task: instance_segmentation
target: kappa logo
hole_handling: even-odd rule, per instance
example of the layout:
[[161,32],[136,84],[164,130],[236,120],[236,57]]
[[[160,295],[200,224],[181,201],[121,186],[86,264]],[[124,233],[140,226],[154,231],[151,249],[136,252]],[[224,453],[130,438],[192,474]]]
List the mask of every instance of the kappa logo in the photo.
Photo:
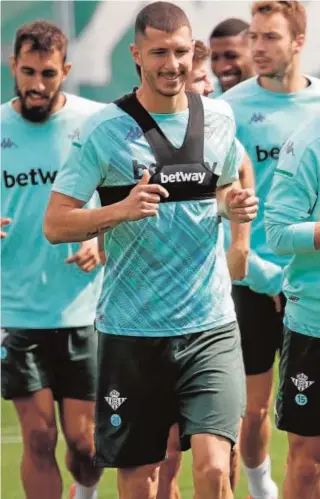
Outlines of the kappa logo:
[[72,140],[73,141],[77,140],[76,141],[80,142],[80,129],[78,128],[76,128],[73,132],[68,135],[68,138]]
[[284,149],[285,149],[285,152],[287,155],[292,154],[290,155],[295,156],[294,148],[294,144],[293,141],[288,141],[290,142],[287,142]]
[[138,127],[131,126],[125,138],[125,140],[131,140],[133,141],[139,139],[143,134],[142,130]]
[[116,390],[112,390],[109,395],[108,397],[104,397],[106,401],[115,412],[127,399],[128,398],[120,397],[120,393]]
[[1,149],[8,149],[15,148],[19,147],[10,139],[12,138],[3,138],[1,142]]
[[248,124],[257,123],[261,122],[260,123],[264,122],[266,118],[263,114],[259,112],[260,113],[253,113],[253,114]]
[[311,386],[314,382],[315,381],[308,381],[308,376],[302,373],[298,374],[297,374],[296,378],[292,377],[291,378],[292,381],[299,391],[299,392],[303,392],[304,391]]

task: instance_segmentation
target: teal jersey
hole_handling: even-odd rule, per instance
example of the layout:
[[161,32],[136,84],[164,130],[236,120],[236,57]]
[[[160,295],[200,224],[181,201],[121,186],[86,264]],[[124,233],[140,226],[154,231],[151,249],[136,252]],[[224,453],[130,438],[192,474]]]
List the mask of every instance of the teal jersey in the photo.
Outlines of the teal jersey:
[[308,123],[301,126],[288,140],[282,149],[280,159],[275,174],[272,187],[266,205],[265,220],[268,244],[279,255],[294,255],[285,271],[284,292],[287,298],[287,303],[285,313],[285,323],[292,331],[320,338],[320,250],[316,250],[314,246],[315,225],[320,223],[320,110],[314,116]]
[[[259,199],[259,209],[257,218],[252,222],[251,239],[251,246],[248,275],[245,280],[237,283],[248,286],[254,291],[274,295],[278,294],[282,288],[283,276],[283,269],[290,259],[289,257],[275,254],[267,244],[264,223],[264,207],[278,160],[281,147],[298,125],[309,117],[311,113],[320,108],[320,80],[309,76],[310,86],[296,93],[277,93],[266,90],[259,85],[257,76],[240,84],[223,94],[221,98],[230,104],[234,112],[237,130],[237,136],[244,146],[254,167],[256,192]],[[229,241],[229,227],[225,224],[226,237]]]
[[[103,289],[98,308],[96,324],[100,331],[111,334],[139,336],[171,336],[199,332],[223,325],[235,320],[234,308],[230,294],[230,281],[224,253],[220,219],[215,200],[160,203],[159,216],[132,222],[123,222],[108,232],[108,258],[105,270]],[[150,147],[137,123],[112,102],[87,124],[81,141],[74,142],[73,153],[58,175],[53,190],[87,202],[98,185],[105,186],[116,186],[131,185],[137,182],[143,168],[151,169],[156,161]],[[235,127],[232,111],[227,103],[202,98],[205,116],[204,159],[208,169],[219,176],[218,185],[229,184],[238,178],[237,170],[242,158],[235,141]],[[181,147],[187,128],[189,110],[174,114],[151,114],[159,126],[175,147]]]
[[31,329],[36,328],[43,329],[87,326],[93,324],[102,280],[102,268],[89,274],[82,271],[74,264],[67,265],[64,260],[79,250],[80,244],[50,245],[43,233],[43,220],[52,185],[58,170],[66,160],[71,148],[72,140],[79,137],[79,128],[86,119],[105,105],[67,94],[65,106],[44,123],[36,124],[26,120],[12,108],[12,102],[1,105],[1,211],[2,217],[12,217],[12,222],[6,229],[8,235],[2,242],[1,252],[2,266],[1,303],[2,326]]

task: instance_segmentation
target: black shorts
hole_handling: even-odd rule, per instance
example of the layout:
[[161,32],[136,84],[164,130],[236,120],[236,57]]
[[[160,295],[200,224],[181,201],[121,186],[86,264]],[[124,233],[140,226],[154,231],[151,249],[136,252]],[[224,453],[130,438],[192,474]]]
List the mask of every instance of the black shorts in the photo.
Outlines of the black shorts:
[[[273,366],[275,358],[276,352],[281,350],[283,335],[283,312],[279,313],[276,311],[274,302],[272,298],[264,294],[259,294],[254,292],[245,286],[234,285],[232,289],[232,294],[235,306],[240,331],[242,348],[246,375],[254,375],[266,373]],[[282,309],[284,309],[285,301],[285,297],[281,293]]]
[[67,398],[82,400],[94,400],[96,388],[97,348],[97,334],[93,327],[80,327],[76,328],[31,330],[27,329],[15,329],[11,328],[2,330],[1,361],[1,378],[2,397],[9,400],[27,397],[31,394],[44,388],[50,388],[56,400]]
[[276,424],[279,429],[298,435],[307,437],[320,436],[320,338],[312,337],[297,333],[285,328],[284,333],[284,339],[280,365],[280,381],[278,393],[276,399]]
[[169,429],[172,424],[179,423],[182,450],[189,449],[191,435],[205,433],[219,435],[229,439],[232,444],[236,442],[239,423],[245,401],[245,380],[238,327],[233,323],[210,331],[167,338],[160,338],[117,336],[99,333],[98,364],[98,387],[96,407],[96,423],[95,434],[96,456],[96,466],[122,468],[140,466],[159,462],[165,458]]

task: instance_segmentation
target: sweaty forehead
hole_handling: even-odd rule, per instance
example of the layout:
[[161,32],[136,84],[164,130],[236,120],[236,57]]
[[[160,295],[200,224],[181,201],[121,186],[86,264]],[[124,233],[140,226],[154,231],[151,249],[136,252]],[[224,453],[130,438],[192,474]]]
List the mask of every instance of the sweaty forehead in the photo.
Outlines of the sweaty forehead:
[[230,36],[214,38],[210,39],[210,44],[212,52],[221,53],[229,51],[239,51],[243,49],[246,45],[245,38],[243,35],[237,35],[235,36]]

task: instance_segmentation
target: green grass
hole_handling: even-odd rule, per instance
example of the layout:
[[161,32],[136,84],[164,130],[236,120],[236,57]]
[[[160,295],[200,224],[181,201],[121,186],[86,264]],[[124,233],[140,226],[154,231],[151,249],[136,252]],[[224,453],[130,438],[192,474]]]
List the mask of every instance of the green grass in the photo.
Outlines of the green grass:
[[[1,448],[2,452],[1,467],[1,476],[2,480],[1,489],[1,495],[2,499],[24,499],[22,488],[20,483],[19,472],[19,465],[21,453],[21,443],[17,437],[19,437],[19,429],[17,419],[13,407],[11,403],[2,401],[2,437]],[[287,448],[286,437],[285,433],[279,431],[274,428],[272,436],[271,454],[273,470],[273,477],[281,487],[284,475],[285,460]],[[191,456],[189,451],[184,456],[182,471],[180,475],[180,486],[182,499],[192,499],[193,490],[192,485],[191,462]],[[115,472],[112,470],[106,470],[100,483],[99,488],[99,499],[117,499],[115,479]],[[64,492],[63,499],[67,499],[69,487],[73,481],[63,465],[64,459],[64,443],[60,440],[58,445],[57,454],[58,460],[61,464],[61,468],[64,484]],[[244,474],[242,472],[241,479],[236,494],[236,499],[246,499],[248,492]]]

